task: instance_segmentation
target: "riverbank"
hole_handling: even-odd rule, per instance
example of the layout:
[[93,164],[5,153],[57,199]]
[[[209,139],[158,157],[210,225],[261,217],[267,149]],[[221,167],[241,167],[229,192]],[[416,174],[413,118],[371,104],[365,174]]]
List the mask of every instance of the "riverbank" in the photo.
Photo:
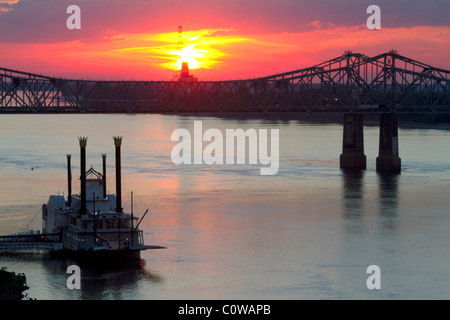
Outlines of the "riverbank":
[[23,294],[23,292],[29,289],[27,283],[25,274],[21,273],[16,274],[15,272],[7,271],[7,267],[2,267],[0,270],[0,300],[19,300],[28,299],[28,294]]

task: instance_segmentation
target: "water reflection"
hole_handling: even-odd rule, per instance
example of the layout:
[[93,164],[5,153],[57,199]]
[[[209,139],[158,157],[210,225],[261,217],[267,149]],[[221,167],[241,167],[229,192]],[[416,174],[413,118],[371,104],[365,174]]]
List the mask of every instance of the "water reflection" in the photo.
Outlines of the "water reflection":
[[[343,204],[342,212],[344,219],[344,221],[350,219],[357,219],[361,217],[364,211],[363,210],[364,187],[363,183],[365,172],[364,170],[342,170],[343,186],[343,197],[342,206]],[[359,225],[346,224],[347,232],[361,232],[361,226]]]
[[[371,188],[370,184],[366,186],[365,177],[366,171],[342,171],[343,196],[342,197],[342,213],[344,220],[345,231],[349,233],[364,233],[362,222],[363,214],[370,216],[372,211],[372,202]],[[378,229],[381,234],[386,234],[397,230],[398,196],[398,185],[399,175],[390,173],[377,173],[378,192],[376,197],[378,209]]]
[[398,198],[398,185],[399,175],[391,173],[378,173],[378,179],[379,189],[378,193],[379,203],[379,207],[378,211],[381,218],[379,228],[382,233],[390,233],[397,230]]
[[[79,265],[81,270],[81,290],[71,290],[67,288],[67,279],[72,275],[67,273],[67,267],[78,263],[74,261],[52,258],[45,254],[15,254],[11,255],[0,255],[1,264],[6,266],[9,271],[24,273],[27,278],[27,283],[30,288],[28,293],[30,297],[39,300],[58,299],[73,300],[130,299],[130,292],[136,293],[136,287],[144,281],[151,283],[158,283],[164,281],[161,276],[145,267],[145,260],[141,260],[137,263],[116,265],[107,265],[103,264],[97,265]],[[16,270],[20,265],[20,271]]]

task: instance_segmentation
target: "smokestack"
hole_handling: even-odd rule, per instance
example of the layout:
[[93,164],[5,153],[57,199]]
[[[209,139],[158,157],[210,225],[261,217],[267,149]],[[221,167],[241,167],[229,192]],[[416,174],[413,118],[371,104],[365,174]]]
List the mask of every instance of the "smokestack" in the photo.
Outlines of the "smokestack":
[[181,77],[189,77],[189,67],[188,62],[182,62],[181,75]]
[[87,137],[79,137],[80,151],[80,179],[81,183],[80,187],[81,201],[81,214],[85,214],[86,212],[86,153]]
[[103,164],[103,198],[106,199],[106,154],[102,154]]
[[122,137],[113,137],[115,146],[115,151],[116,173],[116,212],[120,213],[122,212],[121,195],[121,149]]
[[71,203],[72,185],[72,181],[71,164],[71,155],[69,154],[67,154],[67,161],[68,179],[68,199],[67,203],[68,207],[71,207]]

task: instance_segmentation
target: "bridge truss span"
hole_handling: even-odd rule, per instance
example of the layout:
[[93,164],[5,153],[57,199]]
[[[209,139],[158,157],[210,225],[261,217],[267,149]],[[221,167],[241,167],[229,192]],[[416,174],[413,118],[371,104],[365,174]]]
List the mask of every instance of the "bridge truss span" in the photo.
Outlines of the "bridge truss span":
[[311,67],[255,79],[222,81],[101,81],[65,79],[45,76],[8,69],[0,68],[0,112],[74,112],[78,113],[91,112],[104,113],[177,112],[291,112],[322,113],[326,112],[359,113],[391,113],[450,112],[450,71],[433,67],[400,55],[393,51],[373,57],[369,57],[362,54],[347,52],[341,56]]

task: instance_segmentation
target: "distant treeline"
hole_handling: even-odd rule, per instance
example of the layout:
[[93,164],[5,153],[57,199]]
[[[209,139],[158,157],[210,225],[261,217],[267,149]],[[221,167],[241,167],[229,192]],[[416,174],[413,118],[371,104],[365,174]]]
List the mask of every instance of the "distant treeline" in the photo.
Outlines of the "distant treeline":
[[401,114],[398,116],[400,121],[401,120],[411,122],[427,124],[449,124],[450,126],[450,113],[424,113],[422,114]]

